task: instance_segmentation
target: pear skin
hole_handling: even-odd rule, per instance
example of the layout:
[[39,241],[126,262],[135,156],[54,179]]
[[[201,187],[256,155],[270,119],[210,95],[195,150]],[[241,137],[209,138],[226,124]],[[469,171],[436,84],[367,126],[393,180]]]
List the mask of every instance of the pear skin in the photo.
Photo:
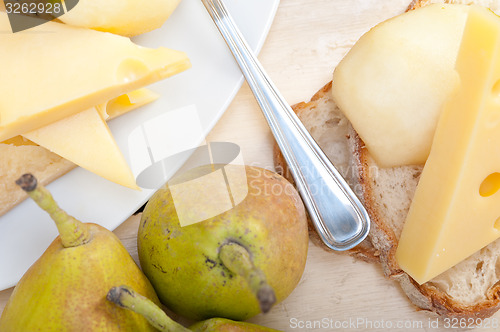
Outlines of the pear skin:
[[[278,174],[258,167],[226,165],[225,170],[228,175],[238,167],[246,171],[246,179],[241,185],[247,186],[248,194],[241,202],[231,209],[200,222],[181,227],[176,210],[190,211],[195,209],[210,210],[212,206],[194,206],[199,200],[195,195],[174,202],[168,185],[153,194],[144,210],[138,232],[138,252],[142,269],[153,285],[162,303],[177,314],[198,321],[214,317],[220,317],[235,320],[244,320],[264,311],[258,298],[256,287],[267,284],[274,290],[276,303],[286,298],[298,284],[305,267],[308,245],[308,233],[305,209],[298,193],[290,183]],[[229,243],[238,245],[247,250],[251,266],[230,268],[220,259],[221,248]],[[190,175],[183,178],[191,179],[207,174],[207,169],[214,166],[205,166],[190,171]],[[227,196],[227,192],[215,189],[210,191],[210,199],[215,203]],[[234,192],[242,188],[234,187],[229,188]]]
[[160,303],[151,285],[120,241],[114,234],[105,228],[96,224],[79,222],[58,209],[55,203],[50,203],[51,197],[43,203],[51,208],[51,213],[62,215],[67,224],[59,225],[61,235],[54,240],[42,255],[26,272],[16,286],[0,318],[0,331],[6,332],[53,331],[156,331],[143,317],[135,313],[121,309],[106,301],[106,294],[111,287],[125,283],[130,285],[158,304]]
[[279,332],[277,330],[262,326],[246,322],[233,321],[228,319],[222,318],[212,318],[205,321],[200,322],[190,326],[190,330],[197,332],[206,332],[210,331],[227,332]]

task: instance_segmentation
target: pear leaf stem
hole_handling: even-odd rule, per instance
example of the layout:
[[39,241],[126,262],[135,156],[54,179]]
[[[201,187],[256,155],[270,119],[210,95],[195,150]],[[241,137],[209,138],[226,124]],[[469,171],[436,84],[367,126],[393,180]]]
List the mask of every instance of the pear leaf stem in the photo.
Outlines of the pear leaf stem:
[[242,277],[246,280],[250,288],[257,298],[262,312],[267,313],[276,302],[276,297],[273,288],[268,284],[265,276],[262,270],[261,270],[254,265],[249,252],[244,246],[234,242],[230,242],[220,246],[219,257],[225,266],[233,273]]
[[153,302],[147,298],[137,293],[131,288],[128,286],[123,285],[118,287],[114,287],[109,290],[106,298],[120,307],[130,310],[139,314],[146,318],[150,324],[160,331],[169,332],[181,332],[192,331],[186,328],[174,321],[160,308]]
[[51,194],[45,187],[38,183],[36,178],[31,174],[25,174],[15,181],[39,206],[49,214],[56,224],[59,232],[62,244],[65,248],[78,246],[87,243],[90,239],[90,234],[88,224],[82,222],[67,214],[65,211],[61,210],[53,198]]

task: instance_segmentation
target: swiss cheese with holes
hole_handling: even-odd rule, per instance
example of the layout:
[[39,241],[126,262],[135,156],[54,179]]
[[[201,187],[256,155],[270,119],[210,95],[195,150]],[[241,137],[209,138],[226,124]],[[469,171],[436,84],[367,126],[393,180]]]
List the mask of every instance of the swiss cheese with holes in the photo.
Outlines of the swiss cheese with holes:
[[104,104],[99,105],[60,120],[38,129],[23,134],[24,137],[70,161],[108,180],[133,189],[139,189],[135,182],[135,178],[110,131],[105,119],[115,117],[155,100],[159,96],[148,89],[143,88],[118,97]]
[[128,38],[88,29],[74,27],[55,22],[47,22],[30,29],[10,34],[10,23],[8,15],[0,11],[0,42],[3,51],[1,55],[0,70],[5,79],[0,82],[0,141],[40,128],[129,92],[182,72],[191,66],[186,53],[161,47],[154,49],[143,47],[135,44]]
[[460,84],[454,96],[446,103],[438,123],[430,154],[422,173],[400,240],[396,256],[401,268],[421,284],[438,275],[500,237],[500,153],[500,18],[488,10],[480,7],[472,7],[469,13],[456,64],[456,68],[460,78]]

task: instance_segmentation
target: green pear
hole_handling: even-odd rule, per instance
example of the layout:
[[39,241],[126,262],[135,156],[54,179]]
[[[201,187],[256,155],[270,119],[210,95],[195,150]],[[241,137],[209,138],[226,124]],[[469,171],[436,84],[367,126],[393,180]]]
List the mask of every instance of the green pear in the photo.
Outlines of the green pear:
[[152,301],[136,292],[130,286],[113,287],[108,293],[107,299],[112,302],[121,307],[135,312],[144,316],[149,321],[151,325],[161,331],[170,332],[188,332],[192,331],[199,332],[225,331],[232,332],[278,332],[277,330],[245,322],[239,322],[221,318],[213,318],[200,322],[194,324],[188,329],[174,321],[159,307]]
[[[229,165],[209,165],[191,170],[156,192],[147,204],[142,216],[138,232],[138,252],[142,269],[153,285],[162,303],[178,314],[194,320],[201,320],[214,317],[221,317],[236,320],[244,320],[262,312],[268,312],[272,305],[286,298],[298,284],[305,267],[308,245],[308,233],[305,209],[297,191],[287,180],[275,173],[258,167]],[[226,211],[214,216],[215,207],[228,196],[228,190],[230,195],[248,191],[243,200]],[[202,222],[181,226],[179,216],[194,211],[212,211]],[[196,182],[200,178],[209,179],[185,195],[177,195],[179,184]],[[230,186],[221,186],[213,180],[217,172],[222,172]],[[244,181],[233,177],[241,171],[245,175]],[[199,192],[208,193],[209,199],[203,198]]]
[[199,322],[189,327],[191,330],[197,332],[208,332],[212,331],[227,332],[274,332],[272,331],[279,332],[277,330],[262,326],[246,322],[233,321],[228,319],[222,318],[212,318],[207,320]]
[[80,222],[67,214],[59,208],[49,192],[37,182],[33,176],[27,174],[20,178],[17,182],[41,208],[48,212],[57,225],[60,235],[56,238],[42,255],[26,272],[16,286],[0,318],[0,332],[55,331],[154,331],[145,318],[137,314],[121,310],[106,300],[107,292],[111,287],[125,283],[130,285],[157,303],[159,301],[152,286],[117,237],[110,231],[96,224]]

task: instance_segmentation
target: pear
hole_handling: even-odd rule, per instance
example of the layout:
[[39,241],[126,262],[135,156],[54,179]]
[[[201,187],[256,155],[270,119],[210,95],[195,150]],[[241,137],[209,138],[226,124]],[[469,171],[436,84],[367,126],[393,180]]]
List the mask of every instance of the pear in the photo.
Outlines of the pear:
[[26,272],[16,286],[0,318],[0,332],[55,331],[154,331],[145,318],[135,313],[124,312],[106,300],[106,294],[111,287],[125,283],[130,285],[157,303],[159,301],[152,286],[117,237],[110,231],[96,224],[80,222],[60,209],[47,189],[38,184],[34,176],[26,173],[17,182],[41,208],[48,212],[57,225],[60,234],[50,245],[42,255]]
[[405,165],[424,164],[430,152],[436,126],[443,106],[459,83],[459,76],[455,69],[455,64],[470,6],[464,5],[442,3],[429,5],[394,17],[377,25],[360,38],[335,69],[333,76],[333,86],[332,90],[334,101],[346,116],[365,144],[371,155],[380,167],[389,167]]
[[[162,303],[177,314],[197,321],[214,317],[220,317],[236,320],[244,320],[262,312],[268,312],[273,305],[285,299],[297,285],[305,268],[308,246],[308,233],[305,209],[296,189],[281,176],[266,169],[250,166],[228,165],[224,167],[211,165],[196,168],[180,176],[181,180],[171,181],[152,196],[143,212],[138,232],[138,250],[141,267],[153,285]],[[240,192],[248,192],[243,200],[225,212],[210,216],[201,222],[181,226],[179,216],[194,211],[218,211],[214,207],[229,195]],[[189,183],[203,177],[210,178],[222,170],[230,186],[221,186],[207,180],[189,195],[178,195],[173,199],[181,182]],[[245,177],[243,182],[231,176],[242,171]],[[207,193],[209,200],[200,196],[199,191]]]
[[107,299],[112,302],[121,307],[135,312],[142,315],[147,318],[151,325],[160,331],[171,332],[187,332],[191,331],[200,332],[222,331],[245,332],[272,332],[277,330],[245,322],[239,322],[221,318],[213,318],[200,322],[194,324],[188,329],[174,321],[160,308],[152,301],[134,291],[132,287],[125,286],[114,287],[108,292]]

